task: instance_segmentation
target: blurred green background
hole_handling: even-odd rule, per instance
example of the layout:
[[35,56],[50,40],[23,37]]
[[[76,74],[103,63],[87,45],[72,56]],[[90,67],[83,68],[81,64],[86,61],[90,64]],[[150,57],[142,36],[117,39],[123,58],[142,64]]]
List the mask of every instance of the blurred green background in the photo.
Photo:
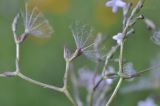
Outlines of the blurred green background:
[[[37,4],[40,9],[45,15],[54,29],[54,35],[49,39],[41,39],[30,37],[21,45],[21,60],[20,60],[22,72],[34,79],[50,84],[53,84],[59,86],[63,86],[62,80],[65,67],[65,63],[63,57],[63,48],[66,43],[74,51],[75,45],[69,27],[75,20],[79,20],[85,23],[89,24],[95,28],[96,32],[100,32],[109,37],[111,41],[111,36],[122,30],[121,29],[121,10],[116,14],[112,14],[111,9],[104,5],[107,0],[36,0],[31,2],[36,5],[35,1],[40,2]],[[0,106],[71,106],[71,105],[67,98],[63,94],[48,90],[31,84],[18,78],[0,78]],[[9,70],[13,71],[15,68],[15,47],[12,33],[11,29],[11,25],[13,18],[21,8],[23,8],[26,1],[22,0],[0,0],[0,72],[3,72]],[[132,39],[129,39],[125,48],[125,56],[127,60],[133,62],[136,69],[143,69],[149,66],[151,60],[156,54],[160,52],[160,47],[153,44],[153,43],[150,39],[151,32],[147,31],[143,22],[138,22],[135,27],[136,32]],[[154,90],[150,91],[137,92],[126,94],[120,94],[116,97],[116,101],[114,101],[113,106],[136,106],[137,102],[142,99],[145,99],[149,94],[154,93],[160,95],[160,90]],[[160,26],[160,16],[159,12],[160,8],[160,0],[146,0],[145,6],[142,11],[145,16],[153,19],[157,26]],[[88,60],[84,59],[78,59],[75,64],[77,69],[81,66],[88,64],[90,64]],[[115,42],[111,42],[107,43],[108,45],[115,44]],[[135,3],[138,0],[131,0]]]

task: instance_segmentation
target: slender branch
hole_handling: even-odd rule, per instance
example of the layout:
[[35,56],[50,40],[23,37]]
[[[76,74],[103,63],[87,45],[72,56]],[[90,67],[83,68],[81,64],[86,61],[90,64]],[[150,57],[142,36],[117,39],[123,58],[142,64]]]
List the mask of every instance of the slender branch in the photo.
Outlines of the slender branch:
[[68,90],[68,77],[70,64],[70,61],[66,61],[66,68],[64,76],[64,77],[63,81],[64,79],[63,91],[66,96],[71,102],[72,104],[76,106],[76,102],[74,101],[72,96],[71,95]]
[[71,57],[67,58],[65,58],[66,64],[66,68],[63,81],[64,83],[63,87],[63,91],[66,96],[67,98],[68,96],[68,98],[71,102],[73,105],[77,106],[77,104],[71,95],[68,89],[68,76],[70,68],[70,64],[74,59],[80,55],[80,49],[76,49],[76,50]]
[[63,89],[63,91],[66,96],[71,102],[74,106],[79,106],[77,104],[73,99],[73,98],[70,93],[66,88],[64,91]]
[[122,83],[123,79],[124,78],[120,78],[115,89],[112,94],[112,95],[109,99],[106,105],[106,106],[110,106],[110,105],[117,93]]
[[20,47],[19,43],[14,42],[16,43],[16,57],[15,61],[16,67],[16,71],[14,72],[18,73],[20,71],[19,67],[19,63],[20,53]]
[[68,83],[68,79],[69,67],[70,64],[69,61],[66,61],[66,68],[64,76],[64,80],[63,78],[64,82],[64,86],[62,87],[67,88]]
[[[124,78],[122,77],[120,77],[120,78],[115,89],[112,94],[107,103],[106,106],[109,106],[115,97],[121,85]],[[123,73],[123,54],[124,46],[124,42],[123,40],[121,46],[120,44],[120,49],[119,62],[119,73]],[[126,28],[126,30],[127,30],[127,29]],[[124,31],[125,31],[125,30],[124,29]],[[125,32],[124,33],[125,35]]]
[[111,58],[113,57],[114,53],[116,53],[116,52],[120,46],[118,45],[114,46],[113,46],[109,52],[106,57],[104,66],[102,72],[103,74],[105,72],[106,68],[108,65]]
[[16,74],[18,75],[17,76],[24,80],[25,80],[33,84],[40,86],[44,88],[46,88],[60,92],[63,92],[63,89],[58,87],[56,87],[52,85],[47,84],[34,80],[29,77],[26,76],[20,72]]

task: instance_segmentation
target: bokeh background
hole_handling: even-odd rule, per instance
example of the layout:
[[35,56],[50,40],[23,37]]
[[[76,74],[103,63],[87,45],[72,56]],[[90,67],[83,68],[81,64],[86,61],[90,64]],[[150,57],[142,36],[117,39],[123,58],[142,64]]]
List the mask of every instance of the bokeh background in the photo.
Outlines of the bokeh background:
[[[95,30],[97,32],[101,32],[110,39],[106,44],[109,46],[116,43],[113,41],[111,41],[111,36],[122,30],[121,29],[121,16],[122,11],[120,10],[117,14],[113,14],[110,9],[104,5],[107,0],[31,0],[30,3],[39,7],[39,8],[45,15],[54,29],[54,33],[50,39],[42,39],[30,37],[21,45],[21,60],[20,60],[22,72],[34,79],[50,84],[53,84],[59,86],[63,86],[63,80],[62,80],[65,67],[65,63],[63,57],[63,47],[67,44],[74,51],[75,45],[69,27],[75,20],[78,20],[91,25]],[[63,94],[48,90],[31,84],[27,82],[15,77],[16,78],[0,78],[0,106],[71,106],[71,105],[67,98]],[[13,18],[21,8],[23,8],[26,1],[22,0],[0,0],[0,72],[3,72],[7,70],[13,71],[15,68],[15,47],[12,33],[11,29],[11,25]],[[147,31],[143,22],[138,22],[135,27],[136,32],[134,36],[129,39],[125,48],[125,56],[127,60],[133,62],[136,69],[144,69],[150,65],[150,61],[160,52],[160,46],[155,45],[150,39],[151,33]],[[132,92],[127,94],[123,94],[119,93],[116,99],[112,105],[115,106],[136,106],[139,100],[143,100],[150,95],[155,94],[160,96],[160,87],[156,89],[149,90]],[[160,26],[160,16],[159,12],[160,8],[160,0],[146,0],[145,6],[142,11],[144,15],[149,18],[153,19],[157,26]],[[82,59],[78,59],[75,63],[76,69],[87,64],[91,66],[95,65],[83,57]],[[136,4],[137,0],[130,0]],[[160,99],[157,99],[156,102],[159,103]],[[121,85],[125,87],[125,84]]]

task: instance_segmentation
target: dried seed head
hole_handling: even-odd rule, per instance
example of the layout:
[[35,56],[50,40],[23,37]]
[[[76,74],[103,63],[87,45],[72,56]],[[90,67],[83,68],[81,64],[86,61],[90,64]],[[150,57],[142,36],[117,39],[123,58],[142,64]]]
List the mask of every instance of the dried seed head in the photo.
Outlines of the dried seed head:
[[75,41],[76,45],[78,49],[82,49],[88,46],[89,45],[87,45],[90,40],[91,36],[93,32],[93,28],[92,28],[88,25],[84,25],[79,22],[80,21],[76,21],[75,23],[70,26],[71,32],[72,30],[72,35]]
[[53,31],[52,27],[51,26],[48,21],[43,15],[36,7],[31,9],[29,7],[27,3],[26,3],[25,7],[25,11],[23,11],[22,10],[21,15],[23,19],[24,29],[24,33],[26,33],[26,34],[42,38],[50,37],[52,35]]
[[99,35],[99,38],[98,37],[96,41],[95,39],[96,36],[93,35],[93,28],[92,28],[88,25],[84,25],[82,24],[78,21],[77,21],[70,27],[71,29],[73,38],[74,38],[76,44],[76,48],[81,51],[82,55],[83,54],[89,59],[95,62],[97,62],[97,59],[100,59],[101,61],[101,57],[95,48],[97,46],[99,46],[98,42],[99,43],[102,41],[97,41],[99,39],[99,40],[101,39]]
[[71,57],[71,53],[69,49],[66,47],[64,47],[64,59],[67,60]]

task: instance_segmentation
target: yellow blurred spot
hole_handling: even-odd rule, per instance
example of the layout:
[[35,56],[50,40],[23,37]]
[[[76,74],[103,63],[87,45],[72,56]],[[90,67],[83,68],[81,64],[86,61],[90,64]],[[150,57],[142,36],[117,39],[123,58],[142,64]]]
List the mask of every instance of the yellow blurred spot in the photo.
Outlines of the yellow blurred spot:
[[96,11],[95,18],[96,16],[96,21],[103,26],[105,26],[105,27],[113,25],[117,20],[118,19],[117,14],[112,13],[112,9],[109,7],[107,7],[103,4],[105,3],[97,3],[96,7]]
[[62,14],[68,12],[71,6],[71,0],[30,0],[29,3],[29,5],[34,5],[35,6],[36,5],[40,10],[52,12],[59,14]]

